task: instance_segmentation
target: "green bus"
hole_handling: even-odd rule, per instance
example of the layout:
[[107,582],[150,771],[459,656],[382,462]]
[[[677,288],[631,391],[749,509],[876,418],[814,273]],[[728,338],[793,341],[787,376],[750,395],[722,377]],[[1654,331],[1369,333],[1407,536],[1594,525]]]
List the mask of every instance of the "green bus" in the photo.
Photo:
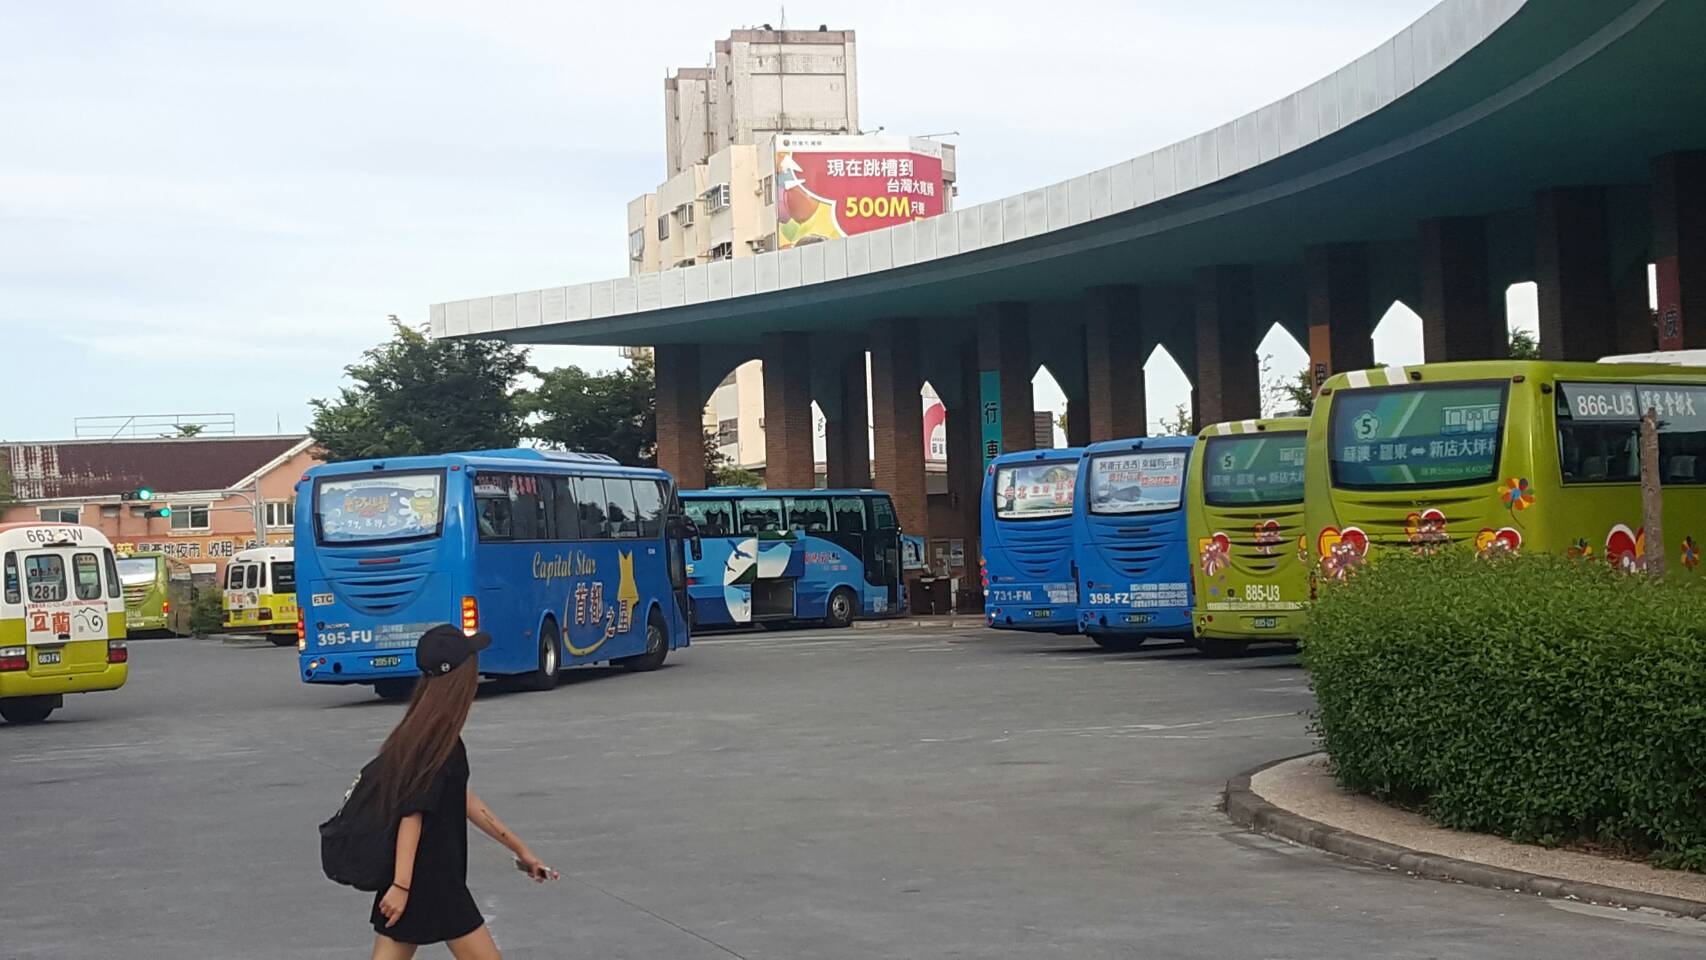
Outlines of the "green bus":
[[147,633],[167,633],[180,636],[189,634],[189,620],[194,592],[189,565],[180,560],[157,552],[134,552],[118,555],[117,566],[125,603],[128,632],[132,637]]
[[[1648,558],[1662,551],[1671,567],[1695,575],[1706,530],[1706,368],[1643,364],[1523,361],[1474,361],[1362,370],[1335,375],[1325,382],[1312,412],[1306,462],[1306,511],[1315,576],[1341,580],[1355,571],[1374,546],[1426,552],[1465,542],[1482,555],[1538,551],[1607,563],[1628,571],[1644,569]],[[1664,543],[1649,543],[1643,525],[1638,448],[1639,419],[1649,407],[1658,410]]]
[[1187,484],[1188,542],[1194,545],[1192,555],[1194,643],[1203,654],[1215,657],[1241,655],[1251,643],[1295,642],[1309,591],[1309,554],[1303,550],[1306,441],[1309,418],[1284,417],[1213,424],[1199,433],[1193,453],[1196,465]]

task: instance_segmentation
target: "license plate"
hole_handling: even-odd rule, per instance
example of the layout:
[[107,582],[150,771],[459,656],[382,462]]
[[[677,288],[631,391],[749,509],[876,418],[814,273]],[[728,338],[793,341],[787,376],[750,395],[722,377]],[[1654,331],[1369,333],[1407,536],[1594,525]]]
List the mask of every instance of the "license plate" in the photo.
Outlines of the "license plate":
[[1046,608],[1037,608],[1029,611],[1032,617],[1038,619],[1047,619],[1053,617],[1053,610]]
[[397,656],[374,657],[370,662],[371,666],[375,668],[395,667],[401,663],[401,658]]
[[1256,629],[1276,629],[1278,625],[1278,618],[1274,616],[1262,616],[1252,618],[1252,626]]
[[1130,613],[1124,615],[1124,622],[1131,624],[1146,624],[1152,621],[1154,615],[1151,613]]
[[59,665],[62,661],[62,651],[38,651],[37,656],[37,661],[39,665]]

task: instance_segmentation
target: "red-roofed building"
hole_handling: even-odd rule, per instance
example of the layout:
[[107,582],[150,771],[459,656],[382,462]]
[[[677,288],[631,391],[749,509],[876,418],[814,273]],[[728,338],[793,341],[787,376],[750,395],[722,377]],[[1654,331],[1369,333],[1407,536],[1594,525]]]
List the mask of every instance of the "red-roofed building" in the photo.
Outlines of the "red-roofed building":
[[[196,573],[217,576],[234,552],[260,543],[287,544],[293,541],[294,485],[308,468],[316,464],[311,437],[293,436],[89,440],[0,444],[0,464],[10,478],[12,506],[0,507],[0,522],[48,520],[81,523],[100,530],[121,549],[158,550],[188,561]],[[143,504],[123,497],[145,487],[153,491],[153,500]],[[149,517],[148,512],[170,506],[170,517]]]

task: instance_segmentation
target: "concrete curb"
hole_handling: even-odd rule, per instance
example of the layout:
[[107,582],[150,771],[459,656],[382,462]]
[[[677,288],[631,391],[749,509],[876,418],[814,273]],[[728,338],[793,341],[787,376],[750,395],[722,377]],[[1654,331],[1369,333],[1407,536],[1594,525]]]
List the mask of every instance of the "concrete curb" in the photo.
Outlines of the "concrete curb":
[[908,619],[904,618],[888,619],[856,620],[852,625],[855,629],[874,629],[900,627],[952,629],[965,629],[982,627],[986,625],[981,616],[968,615],[957,617],[935,617],[923,619]]
[[1585,882],[1566,880],[1417,851],[1365,837],[1289,812],[1265,800],[1251,789],[1251,778],[1267,768],[1316,753],[1312,751],[1263,764],[1228,781],[1224,797],[1226,813],[1231,820],[1254,831],[1419,877],[1617,907],[1651,910],[1676,916],[1698,919],[1706,918],[1706,903]]

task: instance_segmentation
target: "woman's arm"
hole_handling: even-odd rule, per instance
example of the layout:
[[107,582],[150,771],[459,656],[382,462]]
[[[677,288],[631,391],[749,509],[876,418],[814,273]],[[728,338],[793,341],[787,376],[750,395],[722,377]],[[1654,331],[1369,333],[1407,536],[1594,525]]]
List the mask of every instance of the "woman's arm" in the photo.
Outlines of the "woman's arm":
[[403,818],[399,825],[394,864],[394,882],[382,898],[379,907],[381,914],[387,918],[387,927],[394,925],[405,910],[413,882],[412,875],[422,828],[422,814],[414,813]]
[[520,868],[540,883],[556,874],[534,855],[524,842],[511,832],[470,787],[465,794],[468,820],[490,837],[511,851],[514,855]]

